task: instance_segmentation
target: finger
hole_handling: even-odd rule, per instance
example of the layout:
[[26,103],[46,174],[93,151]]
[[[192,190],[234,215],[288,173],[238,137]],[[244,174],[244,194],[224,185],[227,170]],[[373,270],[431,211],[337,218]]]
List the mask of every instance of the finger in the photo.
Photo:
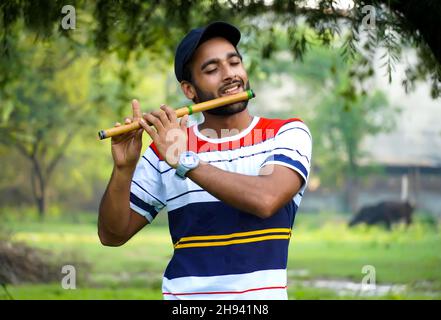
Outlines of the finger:
[[142,113],[142,117],[140,118],[143,118],[148,125],[150,126],[154,125],[153,124],[149,122],[146,118],[146,117],[148,113]]
[[151,113],[149,113],[143,118],[146,120],[154,126],[159,134],[160,134],[165,130],[164,125],[159,117],[159,115],[155,116],[152,111]]
[[132,100],[132,105],[133,119],[136,120],[141,118],[142,116],[142,115],[139,102],[135,99]]
[[[170,123],[170,121],[165,111],[161,109],[159,110],[155,110],[151,112],[155,117],[159,118],[164,127],[167,127]],[[162,105],[161,106],[162,108]]]
[[143,118],[148,125],[153,126],[155,127],[157,132],[159,133],[163,131],[164,129],[164,125],[163,127],[162,123],[159,118],[158,118],[151,114],[153,113],[148,113],[144,115]]
[[185,115],[181,118],[180,122],[180,126],[182,130],[186,131],[189,117],[189,115]]
[[149,134],[153,141],[156,141],[159,137],[158,133],[150,126],[149,126],[143,118],[142,117],[139,121],[140,124],[143,129]]
[[175,123],[177,120],[176,114],[175,110],[170,107],[166,105],[161,105],[161,107],[160,107],[166,114],[168,118],[171,123]]
[[[112,138],[111,136],[111,140],[112,144],[118,143],[121,139],[121,138],[117,136],[113,136]],[[118,127],[122,125],[121,124],[120,122],[116,122],[114,126],[114,127]]]
[[[120,135],[112,136],[111,139],[113,145],[121,142],[126,140],[127,139],[127,135],[131,133],[127,133]],[[114,126],[115,127],[120,127],[122,124],[120,122],[116,122]]]

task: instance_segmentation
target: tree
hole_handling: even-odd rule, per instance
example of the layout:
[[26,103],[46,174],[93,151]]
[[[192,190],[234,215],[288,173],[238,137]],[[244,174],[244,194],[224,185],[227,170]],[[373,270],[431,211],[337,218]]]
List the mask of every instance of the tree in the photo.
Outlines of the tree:
[[354,76],[353,67],[361,65],[355,61],[348,64],[339,56],[338,52],[321,48],[314,48],[305,57],[305,63],[296,65],[293,72],[296,79],[309,88],[308,95],[316,98],[308,100],[309,122],[314,139],[314,166],[322,182],[335,188],[340,186],[344,191],[345,211],[355,212],[357,208],[357,194],[359,179],[363,172],[361,168],[361,161],[369,157],[369,153],[361,149],[361,144],[365,137],[389,131],[394,125],[394,115],[397,110],[388,106],[388,102],[384,94],[376,88],[369,85],[367,81],[359,82],[359,78]]
[[[316,32],[323,44],[329,44],[338,35],[345,36],[347,41],[342,45],[349,56],[357,53],[372,53],[381,48],[388,49],[384,59],[390,73],[393,62],[400,59],[402,47],[411,46],[418,48],[420,60],[417,66],[409,66],[407,76],[403,83],[410,89],[415,80],[429,78],[432,82],[432,94],[435,98],[441,94],[441,32],[439,32],[438,21],[441,16],[441,5],[440,1],[402,0],[354,0],[352,8],[341,8],[335,0],[317,0],[313,6],[302,0],[246,1],[183,1],[179,0],[165,1],[115,1],[99,0],[93,3],[82,0],[77,0],[70,3],[77,9],[77,25],[88,26],[88,43],[92,42],[100,52],[118,52],[120,59],[124,61],[141,51],[148,50],[154,51],[167,59],[171,59],[177,42],[191,27],[216,20],[223,20],[235,22],[250,35],[257,31],[259,35],[265,35],[268,40],[261,48],[262,57],[269,57],[277,48],[272,45],[271,36],[274,24],[281,25],[290,37],[290,47],[294,57],[300,57],[306,52],[310,42],[304,34],[294,34],[299,25],[305,24]],[[14,57],[17,34],[13,32],[14,26],[25,21],[24,27],[35,32],[42,38],[48,37],[56,30],[63,36],[75,41],[75,31],[62,29],[60,22],[63,17],[61,10],[64,5],[63,1],[4,1],[0,6],[0,35],[2,39],[0,46],[3,61],[0,65],[0,88],[15,75],[14,71],[21,65]],[[366,25],[366,19],[369,14],[376,26]],[[121,72],[121,78],[127,77],[127,72]]]
[[76,55],[76,51],[68,50],[69,46],[65,40],[61,39],[50,46],[44,43],[35,45],[30,38],[22,42],[21,53],[26,69],[20,76],[20,80],[9,83],[8,88],[8,95],[0,95],[2,103],[2,120],[0,124],[0,143],[15,149],[28,160],[32,168],[30,177],[33,195],[42,219],[46,211],[48,186],[56,168],[65,154],[69,145],[84,123],[90,120],[93,114],[92,106],[89,102],[89,74],[85,71],[90,60],[84,59]]
[[[360,55],[353,56],[349,59],[342,57],[338,44],[338,39],[328,48],[321,46],[313,29],[305,27],[298,30],[298,34],[304,34],[313,45],[303,57],[301,62],[292,63],[287,51],[290,43],[283,31],[275,26],[273,29],[272,44],[281,51],[271,59],[260,64],[256,77],[259,83],[253,83],[257,91],[262,87],[281,87],[285,95],[285,99],[276,111],[266,108],[258,111],[269,117],[280,117],[284,118],[301,117],[311,129],[313,140],[313,176],[319,179],[320,185],[333,191],[342,190],[344,210],[353,212],[357,206],[357,191],[360,178],[379,169],[369,161],[369,153],[362,149],[362,142],[366,137],[389,131],[393,128],[397,108],[389,105],[385,94],[375,87],[375,82],[371,77],[373,72],[366,58]],[[256,51],[248,50],[246,58]],[[285,89],[291,86],[290,94]]]
[[165,101],[169,102],[174,101],[178,106],[182,101],[177,100],[177,95],[166,81],[171,76],[164,73],[165,65],[162,61],[153,59],[147,53],[138,57],[133,57],[123,66],[130,71],[131,78],[129,83],[123,84],[118,77],[118,73],[124,63],[114,54],[98,59],[91,57],[85,49],[71,48],[69,40],[58,37],[52,37],[44,42],[35,44],[32,37],[26,34],[19,51],[24,56],[23,70],[15,80],[8,82],[7,91],[9,95],[0,95],[1,106],[0,113],[0,156],[4,171],[0,178],[0,188],[3,198],[8,200],[3,205],[32,204],[32,196],[42,218],[46,213],[46,208],[61,209],[74,213],[84,209],[90,210],[100,197],[113,164],[109,159],[109,141],[96,141],[97,130],[107,128],[131,113],[130,100],[137,97],[145,111],[156,108]]
[[[118,116],[125,114],[124,110],[138,80],[131,65],[147,52],[170,67],[176,44],[189,29],[216,20],[230,21],[238,25],[243,32],[242,47],[247,51],[259,52],[259,56],[252,54],[251,71],[260,69],[263,60],[270,59],[277,51],[286,49],[274,40],[274,34],[281,31],[287,40],[287,46],[295,59],[301,60],[312,45],[330,45],[340,41],[345,62],[341,62],[347,75],[334,81],[340,85],[330,88],[338,94],[328,100],[344,108],[350,107],[362,112],[374,111],[377,102],[367,99],[356,85],[357,94],[353,98],[354,81],[362,82],[365,77],[373,74],[372,57],[377,50],[386,50],[383,60],[390,74],[394,63],[400,59],[402,46],[417,47],[420,59],[418,64],[409,66],[405,86],[410,89],[416,80],[431,77],[433,97],[440,95],[440,34],[437,28],[437,20],[441,13],[441,4],[435,1],[395,0],[354,1],[353,8],[339,8],[333,0],[318,0],[316,6],[308,6],[301,0],[247,1],[193,1],[189,0],[153,1],[135,0],[130,2],[99,0],[92,2],[76,0],[70,2],[76,9],[76,30],[65,30],[60,23],[64,16],[62,9],[65,3],[57,0],[19,1],[5,0],[0,5],[0,117],[3,143],[18,149],[35,166],[34,175],[35,197],[39,199],[40,207],[45,208],[45,191],[48,183],[72,139],[67,133],[75,131],[82,123],[81,112],[87,112],[87,100],[79,99],[90,85],[77,83],[84,88],[76,91],[61,85],[73,77],[65,72],[69,66],[79,68],[84,61],[81,54],[88,54],[98,58],[117,57],[120,66],[115,71],[120,80],[119,87],[112,91],[119,103],[118,107],[110,97],[94,97],[109,104]],[[366,27],[366,5],[372,5],[375,13],[375,28]],[[46,57],[30,49],[53,46],[54,55]],[[347,149],[357,157],[356,146],[347,139]],[[58,114],[52,112],[56,105],[63,106]],[[365,58],[351,62],[359,53]],[[63,79],[55,78],[55,74],[65,74]],[[38,106],[39,113],[30,112]]]

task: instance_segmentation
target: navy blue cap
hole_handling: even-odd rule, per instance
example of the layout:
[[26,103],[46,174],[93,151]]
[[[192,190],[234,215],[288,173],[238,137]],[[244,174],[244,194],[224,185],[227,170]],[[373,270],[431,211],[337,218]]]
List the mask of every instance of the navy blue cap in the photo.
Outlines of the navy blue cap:
[[183,80],[184,66],[190,60],[198,46],[205,41],[214,37],[222,37],[229,41],[235,48],[241,37],[240,31],[232,25],[225,22],[217,21],[219,22],[214,22],[205,27],[191,30],[183,39],[178,46],[175,53],[175,59],[174,66],[176,78],[180,82]]

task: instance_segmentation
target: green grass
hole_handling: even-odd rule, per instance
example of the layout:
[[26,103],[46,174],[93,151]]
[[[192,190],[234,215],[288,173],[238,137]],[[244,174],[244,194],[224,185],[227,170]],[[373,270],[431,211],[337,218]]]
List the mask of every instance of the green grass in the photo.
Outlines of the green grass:
[[[408,228],[397,226],[390,232],[378,227],[347,229],[343,216],[329,215],[304,215],[298,217],[293,231],[288,262],[289,285],[288,294],[291,299],[441,299],[441,233],[436,226],[419,222]],[[76,266],[78,281],[76,290],[62,290],[60,283],[42,284],[26,284],[8,287],[10,294],[16,299],[162,299],[161,290],[162,275],[172,254],[172,247],[167,226],[163,224],[148,226],[122,247],[115,248],[103,247],[100,243],[96,233],[96,225],[94,219],[84,219],[81,224],[66,223],[62,221],[48,221],[44,223],[9,221],[6,225],[15,241],[22,241],[30,245],[52,251],[53,258],[59,266],[61,281],[61,266],[68,263]],[[364,265],[371,265],[375,267],[377,285],[390,284],[405,285],[406,289],[397,293],[392,292],[379,296],[362,296],[356,292],[343,293],[331,288],[320,288],[305,284],[318,279],[344,280],[360,283],[365,275],[361,272]],[[5,293],[0,287],[0,298],[7,298]]]
[[[49,284],[47,285],[26,285],[10,287],[8,290],[11,296],[15,299],[37,300],[41,299],[46,300],[101,300],[109,299],[130,300],[157,300],[162,299],[161,291],[154,289],[149,289],[141,290],[138,288],[77,288],[73,290],[65,290],[58,284]],[[6,298],[6,294],[4,292],[0,294],[0,298]]]
[[419,225],[412,226],[410,229],[398,228],[390,232],[374,228],[360,228],[353,230],[349,230],[343,225],[330,223],[317,230],[304,230],[298,229],[298,235],[294,230],[293,243],[289,258],[290,267],[296,269],[308,269],[313,277],[340,277],[351,278],[355,280],[362,278],[361,268],[365,265],[373,265],[376,269],[376,276],[378,282],[407,283],[421,280],[434,281],[441,284],[441,237],[439,232],[431,231]]

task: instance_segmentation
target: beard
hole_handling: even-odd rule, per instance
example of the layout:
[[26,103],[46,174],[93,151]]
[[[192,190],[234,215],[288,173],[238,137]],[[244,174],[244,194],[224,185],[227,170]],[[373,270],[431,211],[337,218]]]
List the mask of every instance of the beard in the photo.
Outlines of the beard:
[[[241,112],[247,108],[248,103],[249,99],[248,100],[242,101],[215,108],[210,110],[204,111],[205,112],[212,115],[224,116],[231,115]],[[213,94],[202,90],[195,84],[193,85],[197,94],[194,102],[199,103],[218,98]],[[245,90],[245,91],[250,89],[249,80],[244,87],[244,83],[240,79],[241,85]]]

